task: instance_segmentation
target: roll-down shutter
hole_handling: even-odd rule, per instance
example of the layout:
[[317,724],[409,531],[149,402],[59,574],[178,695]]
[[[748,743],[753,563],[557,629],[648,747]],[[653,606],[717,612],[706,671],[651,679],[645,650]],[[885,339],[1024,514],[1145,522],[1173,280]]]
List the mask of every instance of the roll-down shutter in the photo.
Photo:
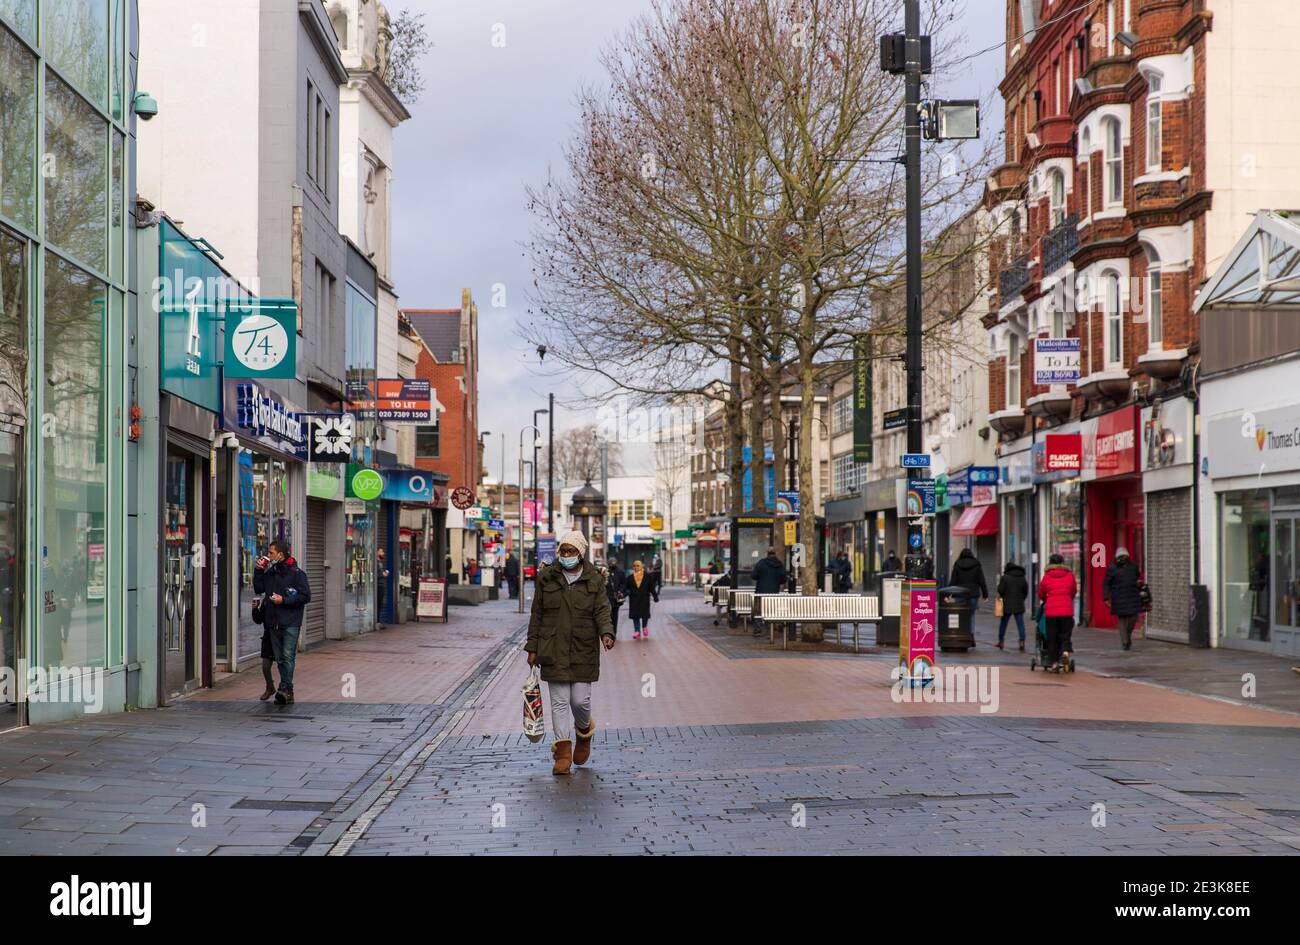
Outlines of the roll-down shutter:
[[326,503],[308,498],[306,505],[307,530],[304,560],[302,566],[308,577],[312,598],[304,610],[304,643],[310,646],[325,639],[326,619],[326,598],[324,561],[326,557]]

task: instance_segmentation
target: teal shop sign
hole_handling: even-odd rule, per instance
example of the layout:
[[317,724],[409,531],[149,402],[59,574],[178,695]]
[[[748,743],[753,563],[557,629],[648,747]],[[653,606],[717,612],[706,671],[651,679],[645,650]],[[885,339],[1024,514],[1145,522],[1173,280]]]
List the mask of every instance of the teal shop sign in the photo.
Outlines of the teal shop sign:
[[159,339],[162,389],[176,396],[215,413],[221,412],[222,314],[228,301],[247,296],[242,287],[214,262],[210,255],[214,250],[202,239],[188,237],[164,216],[159,223],[158,275],[152,289],[154,307],[159,317]]
[[376,470],[356,464],[349,464],[347,468],[347,482],[346,493],[347,497],[356,498],[365,501],[373,501],[379,498],[384,488],[384,480],[381,474]]
[[224,373],[227,378],[278,378],[291,379],[296,376],[297,305],[293,300],[275,299],[246,299],[228,305],[225,318],[226,334]]

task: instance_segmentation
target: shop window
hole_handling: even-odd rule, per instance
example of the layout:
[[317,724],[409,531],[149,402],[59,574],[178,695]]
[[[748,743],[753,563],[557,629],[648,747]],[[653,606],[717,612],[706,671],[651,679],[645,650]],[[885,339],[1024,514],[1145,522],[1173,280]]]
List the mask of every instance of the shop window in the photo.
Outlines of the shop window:
[[45,666],[106,666],[106,504],[104,344],[106,293],[102,282],[49,252],[45,258],[44,337],[44,406],[48,421],[59,435],[43,439],[41,498],[41,629],[36,658]]
[[34,40],[36,23],[36,0],[0,0],[0,15],[21,34]]
[[1219,524],[1218,599],[1220,603],[1220,640],[1226,642],[1241,640],[1268,642],[1270,638],[1271,612],[1269,583],[1270,560],[1269,501],[1266,489],[1224,493],[1219,498]]
[[42,0],[42,50],[49,62],[87,98],[103,109],[107,105],[110,37],[108,0]]
[[46,237],[51,243],[98,271],[105,271],[108,236],[108,123],[80,96],[52,73],[47,73],[45,146],[48,156],[46,162],[53,172],[45,175]]
[[35,171],[37,110],[36,95],[36,60],[7,28],[0,27],[0,213],[30,229],[35,227],[36,177]]

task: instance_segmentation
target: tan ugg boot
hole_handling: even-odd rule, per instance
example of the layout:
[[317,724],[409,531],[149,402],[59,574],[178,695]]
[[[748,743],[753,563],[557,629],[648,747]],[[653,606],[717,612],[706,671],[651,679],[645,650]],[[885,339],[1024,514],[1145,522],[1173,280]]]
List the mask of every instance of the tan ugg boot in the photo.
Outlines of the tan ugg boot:
[[589,727],[585,732],[575,726],[577,735],[576,744],[573,755],[573,764],[582,765],[589,759],[591,751],[591,744],[595,731],[595,723],[594,718],[589,722]]
[[573,754],[573,741],[565,739],[555,742],[552,749],[555,762],[553,769],[553,775],[567,775],[571,773]]

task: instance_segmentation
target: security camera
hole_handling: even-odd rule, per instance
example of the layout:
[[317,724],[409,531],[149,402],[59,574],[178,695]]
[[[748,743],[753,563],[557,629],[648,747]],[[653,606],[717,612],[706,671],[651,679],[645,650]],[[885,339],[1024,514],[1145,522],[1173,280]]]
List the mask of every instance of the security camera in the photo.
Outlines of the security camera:
[[158,104],[156,100],[146,92],[141,91],[136,93],[133,101],[135,114],[142,120],[148,121],[158,114]]

